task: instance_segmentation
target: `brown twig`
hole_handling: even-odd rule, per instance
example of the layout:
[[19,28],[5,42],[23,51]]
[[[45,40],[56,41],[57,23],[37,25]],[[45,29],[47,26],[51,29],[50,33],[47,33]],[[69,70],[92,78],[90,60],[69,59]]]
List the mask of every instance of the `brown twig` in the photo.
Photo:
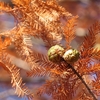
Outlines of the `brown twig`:
[[[78,77],[85,86],[87,89],[89,93],[90,93],[94,100],[98,100],[97,99],[89,87],[84,80],[74,68],[72,65],[68,64],[68,65],[72,70]],[[67,62],[65,61],[64,61],[65,63]]]

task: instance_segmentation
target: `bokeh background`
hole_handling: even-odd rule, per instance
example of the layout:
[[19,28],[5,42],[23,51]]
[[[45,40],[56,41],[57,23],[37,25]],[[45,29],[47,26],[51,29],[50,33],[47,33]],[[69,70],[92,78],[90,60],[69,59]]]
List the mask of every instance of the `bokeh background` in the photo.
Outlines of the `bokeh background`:
[[[66,10],[74,15],[78,15],[79,17],[79,19],[77,23],[76,34],[76,36],[74,40],[73,40],[71,45],[75,48],[77,48],[82,42],[85,35],[88,34],[88,28],[94,23],[99,20],[100,22],[100,0],[59,0],[59,4],[64,7],[66,8]],[[0,66],[0,100],[24,100],[23,98],[19,98],[15,95],[14,90],[15,89],[12,89],[10,82],[10,77],[8,73],[3,69]],[[14,22],[14,18],[10,15],[5,13],[1,15],[0,16],[0,33],[13,28],[15,24]],[[47,77],[39,78],[27,78],[25,73],[22,69],[21,71],[21,74],[25,83],[31,88],[33,89],[33,91],[39,86],[45,82],[46,78]],[[33,38],[33,42],[37,50],[42,53],[45,53],[45,51],[43,42],[40,41],[42,40],[34,39]],[[97,48],[97,47],[100,48],[100,34],[98,34],[96,41],[96,43],[94,47]],[[45,95],[41,98],[37,97],[32,100],[50,100],[50,97],[49,97]],[[1,1],[5,2],[10,4],[10,6],[13,6],[10,0],[0,0]]]

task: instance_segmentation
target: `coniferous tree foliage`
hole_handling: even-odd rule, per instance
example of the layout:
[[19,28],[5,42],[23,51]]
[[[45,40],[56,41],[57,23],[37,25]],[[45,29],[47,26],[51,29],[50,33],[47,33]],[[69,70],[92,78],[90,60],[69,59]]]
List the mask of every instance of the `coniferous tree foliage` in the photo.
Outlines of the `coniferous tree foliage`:
[[[47,76],[49,77],[43,85],[37,90],[36,91],[35,96],[36,94],[40,96],[43,94],[46,94],[52,96],[52,100],[97,100],[98,95],[100,95],[100,50],[96,48],[94,48],[96,37],[100,32],[100,22],[97,22],[88,29],[88,34],[84,37],[84,41],[78,49],[78,50],[74,49],[70,45],[75,36],[75,28],[78,18],[78,16],[74,16],[58,4],[56,0],[12,0],[14,7],[12,8],[8,5],[2,2],[0,4],[0,10],[1,14],[4,13],[8,13],[12,15],[15,19],[16,23],[16,25],[13,29],[0,33],[0,66],[2,66],[11,76],[11,81],[12,87],[16,89],[15,90],[16,94],[21,97],[26,97],[30,100],[33,100],[34,96],[34,93],[29,89],[25,85],[25,83],[23,83],[23,80],[20,75],[20,68],[15,64],[11,62],[15,58],[21,59],[22,61],[26,62],[28,71],[27,74],[28,77],[37,77],[43,76],[41,77]],[[48,51],[49,52],[44,55],[39,53],[33,50],[32,47],[31,37],[38,38],[43,40],[45,44],[45,46]],[[95,75],[95,76],[94,80],[91,80],[91,84],[90,82],[89,84],[86,77],[89,75],[90,76]],[[66,47],[62,47],[61,41],[63,38],[63,36],[66,42]],[[24,70],[24,66],[23,64],[23,68]],[[61,22],[63,21],[64,23]],[[93,64],[90,63],[92,62]]]

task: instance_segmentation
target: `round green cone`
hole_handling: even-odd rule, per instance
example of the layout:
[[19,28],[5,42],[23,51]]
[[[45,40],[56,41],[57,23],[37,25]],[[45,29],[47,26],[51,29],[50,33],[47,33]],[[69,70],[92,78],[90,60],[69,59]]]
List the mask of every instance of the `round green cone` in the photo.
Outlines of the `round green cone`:
[[79,53],[76,49],[70,49],[68,50],[64,53],[63,58],[67,63],[72,63],[76,62],[79,58],[80,54]]
[[54,45],[56,46],[52,46],[48,51],[48,56],[49,60],[56,63],[61,62],[63,58],[62,57],[64,53],[64,48],[58,45]]

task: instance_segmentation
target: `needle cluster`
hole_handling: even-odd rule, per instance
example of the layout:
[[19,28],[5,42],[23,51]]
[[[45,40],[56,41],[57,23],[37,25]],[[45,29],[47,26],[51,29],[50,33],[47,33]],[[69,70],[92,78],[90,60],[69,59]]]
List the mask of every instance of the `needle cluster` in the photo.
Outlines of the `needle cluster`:
[[[23,62],[23,69],[27,69],[28,71],[28,77],[37,77],[43,76],[41,77],[47,76],[49,77],[43,85],[37,90],[35,94],[39,95],[46,94],[52,96],[52,100],[94,100],[93,96],[91,94],[84,85],[80,77],[83,79],[90,89],[92,93],[96,99],[99,94],[100,96],[100,50],[94,48],[96,37],[100,32],[100,23],[98,22],[97,22],[88,30],[88,34],[84,37],[84,40],[82,44],[78,50],[80,56],[76,62],[68,64],[64,61],[57,63],[50,61],[47,55],[43,55],[37,52],[32,49],[32,42],[31,37],[42,39],[44,41],[46,49],[49,50],[52,46],[57,45],[61,45],[61,41],[64,36],[66,43],[66,51],[73,48],[70,45],[71,41],[74,39],[75,35],[75,26],[78,19],[78,16],[74,16],[68,12],[62,7],[58,4],[56,0],[12,0],[14,7],[12,8],[8,5],[4,3],[0,2],[0,14],[4,13],[8,13],[12,15],[15,19],[16,23],[16,25],[13,29],[0,33],[0,66],[2,66],[11,76],[11,83],[13,88],[15,88],[16,92],[17,95],[22,97],[26,96],[29,100],[33,100],[34,96],[34,94],[31,90],[27,88],[23,82],[23,80],[20,75],[20,69],[13,60],[16,58],[22,60]],[[95,76],[94,80],[88,79],[87,78],[87,76],[90,76],[95,75]],[[73,66],[74,70],[78,73],[78,75],[69,67]],[[92,81],[88,84],[88,80]],[[90,63],[92,62],[93,64]]]

